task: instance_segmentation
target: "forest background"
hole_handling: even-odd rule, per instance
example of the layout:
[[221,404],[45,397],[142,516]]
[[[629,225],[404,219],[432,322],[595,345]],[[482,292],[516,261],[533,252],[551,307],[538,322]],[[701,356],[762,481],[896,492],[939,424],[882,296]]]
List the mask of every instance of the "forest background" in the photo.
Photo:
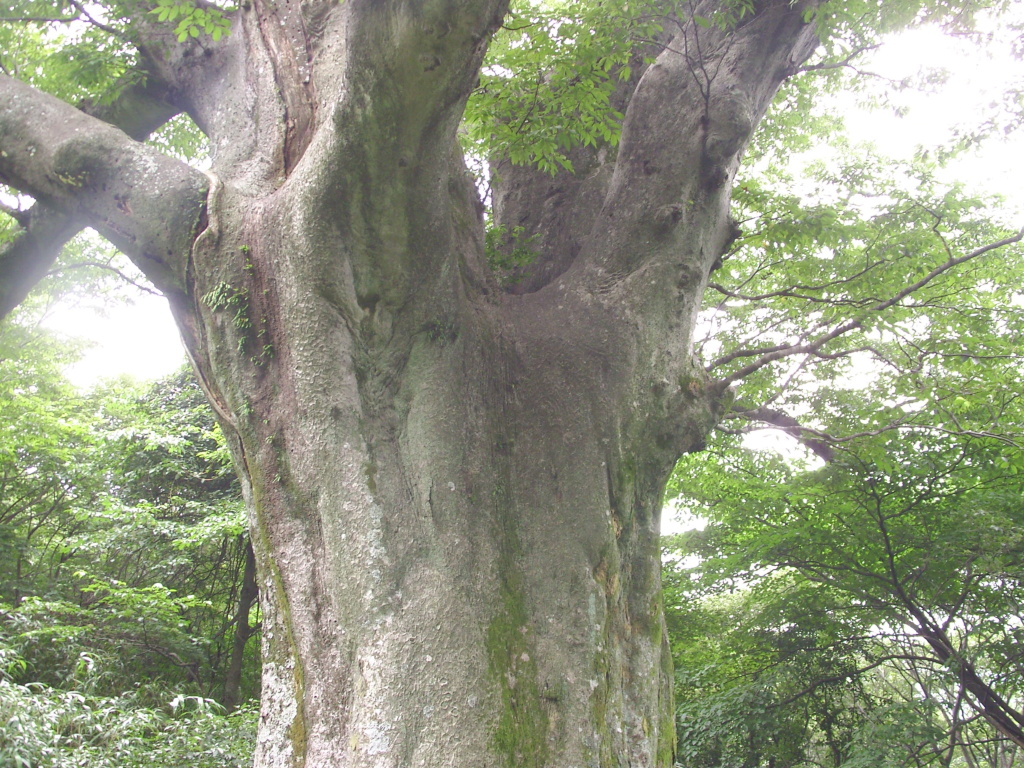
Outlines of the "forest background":
[[[866,75],[868,50],[899,24],[940,31],[975,60],[987,50],[1000,70],[1019,72],[1021,21],[995,7],[978,18],[939,11],[867,26],[859,59],[790,82],[752,149],[734,199],[742,231],[712,282],[705,308],[708,340],[698,351],[710,370],[738,381],[737,404],[704,451],[681,462],[666,501],[695,520],[689,531],[665,538],[665,601],[677,672],[679,763],[688,766],[1014,766],[1024,745],[1024,614],[1024,538],[1020,387],[1024,299],[1020,291],[1019,206],[991,198],[991,182],[965,179],[982,151],[1013,160],[1022,107],[1021,81],[1010,77],[969,109],[957,95],[959,119],[900,160],[868,150],[847,138],[835,104],[872,103],[878,121],[941,87],[953,74],[932,68],[895,77]],[[67,379],[82,346],[52,330],[57,308],[98,293],[116,302],[139,277],[104,245],[87,236],[71,245],[52,274],[0,329],[0,763],[19,766],[245,765],[252,750],[259,685],[259,610],[240,496],[219,431],[191,375],[184,371],[148,383],[116,378],[83,390]],[[89,48],[88,29],[74,42],[52,36],[49,22],[2,29],[66,64],[62,80],[89,86],[80,54],[102,71],[103,55]],[[841,354],[823,354],[815,335],[852,317],[859,324]],[[158,140],[201,163],[195,132],[180,123]],[[786,438],[771,451],[747,437],[768,427]],[[525,162],[560,162],[559,143]],[[810,101],[820,91],[845,94],[842,101]],[[12,227],[21,200],[6,197]],[[511,253],[528,259],[528,242]],[[787,131],[797,121],[814,130]],[[515,234],[494,231],[496,243]]]

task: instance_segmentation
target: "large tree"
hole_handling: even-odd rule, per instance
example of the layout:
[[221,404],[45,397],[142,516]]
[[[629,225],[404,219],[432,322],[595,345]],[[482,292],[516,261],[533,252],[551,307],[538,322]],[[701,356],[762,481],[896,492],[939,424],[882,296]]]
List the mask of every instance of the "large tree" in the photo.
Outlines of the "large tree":
[[[264,684],[257,766],[669,766],[675,752],[670,667],[660,603],[658,517],[665,480],[681,453],[698,449],[731,400],[729,387],[746,368],[712,381],[691,353],[695,321],[708,278],[737,233],[727,211],[739,158],[779,86],[813,53],[830,13],[869,14],[877,4],[776,0],[593,5],[585,33],[621,46],[614,57],[581,46],[579,56],[538,68],[531,87],[517,90],[519,114],[481,107],[493,122],[468,134],[498,136],[489,164],[494,238],[486,239],[478,185],[460,150],[460,122],[474,89],[500,91],[501,66],[480,72],[485,53],[507,10],[507,0],[250,0],[235,10],[171,2],[110,4],[103,13],[71,0],[66,4],[25,4],[24,20],[63,17],[117,41],[97,50],[129,58],[119,89],[73,106],[34,87],[35,68],[0,76],[0,181],[36,200],[30,211],[11,210],[19,228],[0,259],[3,308],[14,305],[76,230],[90,225],[122,250],[168,298],[193,364],[228,436],[248,500],[264,610]],[[139,140],[179,113],[186,113],[210,140],[211,170],[202,172]],[[544,129],[567,118],[583,125],[577,136],[516,140],[532,120]],[[561,81],[586,92],[566,109],[544,109],[541,91]],[[563,22],[529,20],[556,41]],[[594,122],[587,98],[607,106],[609,119]],[[530,245],[532,264],[515,266],[518,242]],[[818,350],[857,324],[815,338]],[[504,51],[512,62],[526,43],[510,41]]]

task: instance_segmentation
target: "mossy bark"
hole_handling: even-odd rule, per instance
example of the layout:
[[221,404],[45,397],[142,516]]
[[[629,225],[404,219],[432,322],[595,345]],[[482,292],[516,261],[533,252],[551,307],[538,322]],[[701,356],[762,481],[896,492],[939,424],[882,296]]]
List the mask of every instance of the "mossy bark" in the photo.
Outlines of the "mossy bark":
[[[280,355],[262,365],[243,352],[248,328],[233,321],[233,307],[197,302],[209,366],[205,380],[228,415],[240,466],[245,467],[265,604],[265,725],[258,765],[435,765],[457,754],[459,766],[669,765],[672,753],[672,713],[659,602],[657,512],[669,459],[647,441],[628,444],[616,400],[636,396],[629,369],[602,351],[590,359],[598,345],[589,335],[609,336],[609,327],[581,321],[578,335],[537,320],[545,301],[491,297],[447,317],[450,333],[431,333],[426,320],[394,316],[381,300],[350,329],[338,308],[272,265],[278,254],[312,246],[266,234],[249,240],[256,274],[276,269],[275,290],[296,297],[278,308],[268,328]],[[702,438],[709,401],[694,402],[694,442]],[[537,364],[553,356],[567,367],[555,370]],[[583,367],[605,372],[597,379],[580,376]],[[217,285],[225,276],[218,271],[205,278]]]

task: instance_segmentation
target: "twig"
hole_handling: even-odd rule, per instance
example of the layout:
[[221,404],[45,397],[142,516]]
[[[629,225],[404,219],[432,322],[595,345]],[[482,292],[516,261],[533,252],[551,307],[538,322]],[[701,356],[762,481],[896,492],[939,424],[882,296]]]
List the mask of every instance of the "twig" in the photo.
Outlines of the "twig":
[[76,263],[64,266],[59,269],[49,271],[46,276],[51,277],[69,269],[94,268],[105,270],[113,273],[134,287],[146,293],[157,296],[162,296],[163,294],[156,290],[141,283],[137,282],[120,270],[108,264],[97,262],[76,262]]
[[859,48],[850,53],[846,58],[836,62],[822,62],[817,64],[803,65],[792,69],[790,73],[792,75],[808,72],[819,71],[828,71],[848,67],[859,74],[877,77],[883,77],[876,74],[862,71],[857,68],[851,66],[851,62],[856,58],[868,51],[875,50],[881,47],[881,43]]
[[921,279],[899,291],[891,297],[870,307],[858,317],[848,321],[808,343],[782,344],[755,350],[740,350],[716,359],[705,369],[709,372],[722,365],[743,357],[751,357],[761,354],[759,358],[716,382],[717,386],[723,389],[733,382],[743,379],[765,366],[782,358],[798,354],[819,354],[820,349],[833,340],[862,326],[865,319],[870,315],[884,311],[930,283],[938,277],[951,269],[995,250],[1021,241],[1024,237],[1024,227],[1015,234],[982,246],[960,257],[953,257],[945,239],[940,236],[940,240],[949,257],[944,263],[936,267]]

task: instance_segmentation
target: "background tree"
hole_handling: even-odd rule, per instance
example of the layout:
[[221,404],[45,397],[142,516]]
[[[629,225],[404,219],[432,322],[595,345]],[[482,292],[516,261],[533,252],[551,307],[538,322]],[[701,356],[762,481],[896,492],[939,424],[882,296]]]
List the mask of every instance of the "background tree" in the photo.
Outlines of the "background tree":
[[[766,377],[783,356],[838,360],[891,310],[954,269],[1014,240],[1011,234],[961,226],[967,217],[918,218],[914,260],[885,256],[865,274],[853,246],[835,265],[856,270],[836,279],[861,302],[827,301],[808,318],[785,308],[776,341],[722,352],[707,371],[690,354],[694,325],[708,277],[740,232],[726,213],[739,158],[778,87],[825,41],[814,71],[829,71],[886,26],[930,16],[969,20],[970,9],[915,3],[745,2],[566,5],[555,16],[523,10],[507,41],[494,47],[500,62],[482,71],[484,52],[507,10],[501,1],[273,5],[258,1],[228,12],[206,4],[42,8],[18,18],[76,20],[70,34],[105,39],[90,91],[103,94],[78,110],[44,94],[48,73],[81,66],[74,56],[42,66],[51,38],[40,33],[8,69],[25,78],[0,77],[0,179],[37,200],[31,211],[10,210],[19,227],[4,254],[2,273],[36,274],[67,235],[86,222],[127,253],[167,297],[240,470],[266,611],[260,765],[499,764],[671,764],[674,746],[669,659],[660,606],[658,512],[666,477],[681,453],[703,447],[706,433],[732,406],[731,384],[762,375],[737,415],[762,417],[772,402]],[[187,113],[210,139],[212,170],[205,174],[135,140],[178,113]],[[491,215],[499,241],[488,253],[479,198],[457,144],[462,116],[491,168]],[[542,131],[536,144],[520,136],[534,117]],[[545,42],[523,67],[524,40]],[[533,249],[532,264],[506,257]]]
[[[701,460],[684,458],[669,491],[709,525],[676,541],[669,627],[677,626],[683,763],[761,765],[993,764],[1012,758],[1021,743],[1020,641],[1021,413],[1014,383],[1020,376],[1022,303],[1012,276],[1021,269],[1019,248],[1005,249],[993,260],[967,244],[991,239],[990,203],[936,182],[936,163],[923,156],[896,172],[879,162],[818,166],[821,187],[802,198],[776,194],[770,173],[739,187],[749,227],[728,259],[706,305],[716,366],[744,372],[736,401]],[[787,456],[751,449],[744,436],[767,425],[792,437]],[[833,352],[817,345],[852,314],[844,334],[849,346]],[[817,327],[808,335],[807,316]]]
[[[92,243],[87,252],[71,246],[34,296],[0,325],[0,528],[4,549],[0,567],[0,765],[47,767],[189,764],[221,768],[251,764],[256,714],[250,700],[258,691],[258,651],[251,637],[257,627],[252,576],[242,578],[251,562],[239,495],[222,438],[194,377],[185,372],[148,386],[121,380],[85,395],[65,380],[61,369],[81,354],[78,347],[43,329],[41,321],[52,305],[88,292],[113,300],[123,276]],[[239,711],[230,718],[212,697]]]

